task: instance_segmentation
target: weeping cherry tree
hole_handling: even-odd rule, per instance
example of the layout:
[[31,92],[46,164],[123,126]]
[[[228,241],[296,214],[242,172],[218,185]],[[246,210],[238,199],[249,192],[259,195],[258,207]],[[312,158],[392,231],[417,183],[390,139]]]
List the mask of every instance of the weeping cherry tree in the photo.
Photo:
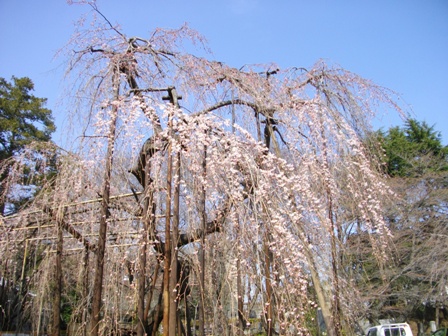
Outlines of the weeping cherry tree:
[[[93,2],[86,2],[93,15],[92,21],[80,26],[65,50],[68,57],[67,82],[71,83],[73,118],[81,121],[70,154],[59,156],[58,174],[21,213],[2,219],[0,248],[4,251],[15,251],[25,244],[39,251],[39,262],[24,262],[24,278],[30,273],[28,289],[37,295],[28,305],[34,328],[42,329],[45,322],[54,335],[59,335],[59,317],[65,308],[69,312],[68,323],[75,326],[78,335],[125,334],[124,320],[129,322],[139,335],[154,335],[162,329],[164,335],[191,335],[195,327],[200,335],[226,333],[240,336],[256,322],[266,335],[309,335],[314,323],[309,317],[321,308],[328,335],[343,335],[365,312],[365,305],[343,263],[347,238],[351,232],[366,232],[380,270],[386,258],[390,234],[382,215],[382,203],[392,196],[363,140],[371,129],[371,121],[379,109],[398,109],[391,92],[342,68],[319,61],[310,68],[281,68],[274,64],[246,66],[238,69],[203,56],[208,54],[203,37],[187,26],[173,30],[157,29],[146,37],[127,36],[105,18]],[[15,170],[29,162],[25,157],[16,157]],[[0,263],[3,272],[14,255],[9,253]],[[61,284],[53,295],[46,279]],[[35,310],[38,306],[50,309],[53,315],[44,316],[45,310]],[[11,187],[15,175],[9,174]]]

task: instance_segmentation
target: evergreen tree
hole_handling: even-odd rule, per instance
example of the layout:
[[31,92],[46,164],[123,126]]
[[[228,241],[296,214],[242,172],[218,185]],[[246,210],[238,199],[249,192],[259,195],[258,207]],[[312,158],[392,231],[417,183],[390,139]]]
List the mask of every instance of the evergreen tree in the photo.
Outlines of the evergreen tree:
[[[430,126],[425,122],[420,122],[414,119],[408,119],[403,127],[393,127],[386,132],[380,135],[383,139],[383,146],[386,154],[387,172],[390,176],[399,176],[404,177],[419,176],[428,170],[439,171],[448,169],[447,161],[448,157],[448,146],[443,146],[441,140],[441,133],[434,130],[434,126]],[[427,163],[430,159],[430,164]]]
[[[44,107],[46,103],[46,99],[36,97],[31,93],[34,89],[34,85],[30,78],[24,77],[20,78],[12,77],[12,83],[0,77],[0,164],[2,169],[0,169],[0,193],[4,196],[8,192],[5,189],[4,183],[9,174],[11,164],[10,159],[19,154],[24,148],[27,145],[34,141],[49,141],[55,129],[52,115],[50,110]],[[3,214],[5,206],[4,197],[1,198],[0,205],[0,214]]]
[[0,160],[6,159],[12,156],[23,148],[23,146],[33,141],[48,141],[55,129],[50,109],[45,108],[46,99],[33,96],[30,92],[34,90],[34,85],[30,78],[25,77],[21,78],[12,77],[13,83],[7,82],[4,78],[0,78]]

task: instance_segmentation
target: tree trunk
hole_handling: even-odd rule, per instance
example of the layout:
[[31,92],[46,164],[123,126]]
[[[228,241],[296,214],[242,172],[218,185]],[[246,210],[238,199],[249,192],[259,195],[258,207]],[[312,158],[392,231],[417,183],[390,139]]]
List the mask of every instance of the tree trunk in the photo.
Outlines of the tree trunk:
[[[145,306],[146,278],[147,253],[148,243],[148,237],[150,229],[153,225],[154,217],[153,194],[153,190],[151,190],[150,165],[150,156],[145,156],[146,159],[144,163],[144,177],[142,180],[144,184],[144,195],[145,199],[143,213],[143,231],[141,236],[139,256],[137,287],[138,295],[137,310],[138,322],[136,331],[138,336],[142,336],[144,335],[147,323],[147,311]],[[151,303],[151,298],[149,298],[149,302],[147,302],[148,310]]]
[[[153,276],[151,287],[148,292],[146,303],[145,312],[145,318],[147,322],[148,320],[148,316],[150,309],[151,304],[153,296],[154,296],[155,289],[158,277],[160,265],[160,264],[157,260],[156,266],[154,271]],[[147,327],[147,325],[145,325],[145,330]]]
[[271,266],[270,253],[268,243],[268,238],[265,236],[264,247],[265,262],[264,265],[265,278],[266,294],[266,303],[265,307],[266,311],[265,313],[266,325],[266,336],[270,336],[274,335],[273,305],[272,298],[271,272]]
[[5,211],[5,202],[6,196],[5,191],[3,185],[5,181],[8,177],[8,173],[10,169],[10,166],[8,165],[5,167],[3,167],[3,171],[4,172],[0,173],[0,214],[1,216],[5,216],[4,209]]
[[330,204],[329,210],[329,214],[331,225],[330,233],[331,239],[331,257],[333,284],[333,292],[332,313],[332,317],[335,335],[339,336],[342,335],[341,324],[341,316],[340,299],[339,280],[338,267],[337,260],[338,262],[337,251],[337,246],[336,242],[334,222],[332,216],[331,196],[329,196]]
[[[83,262],[83,266],[82,273],[83,275],[82,280],[83,278],[82,287],[82,297],[85,302],[89,302],[89,250],[86,246],[84,249]],[[88,329],[85,324],[87,323],[88,319],[88,314],[89,308],[87,304],[86,304],[84,308],[83,306],[82,313],[83,336],[87,336],[88,332],[87,333]]]
[[53,292],[52,322],[51,327],[50,336],[60,336],[60,314],[61,306],[62,284],[62,264],[63,242],[63,230],[61,221],[57,220],[57,244],[55,266],[55,272]]
[[146,273],[147,253],[148,235],[146,225],[146,218],[143,222],[143,231],[141,235],[140,242],[138,271],[137,286],[137,314],[138,318],[137,329],[137,336],[143,336],[146,323],[145,308],[145,285]]
[[[202,186],[202,197],[200,207],[202,226],[202,232],[200,248],[200,276],[199,280],[200,286],[199,309],[199,336],[205,336],[205,233],[207,224],[206,207],[206,193],[205,186]],[[204,147],[203,174],[204,180],[206,177],[206,157],[207,149],[208,148]]]
[[[103,183],[100,215],[98,243],[96,253],[96,265],[94,278],[92,308],[90,326],[90,336],[98,336],[102,296],[102,292],[104,265],[104,261],[107,233],[107,222],[110,216],[109,208],[110,188],[110,184],[113,160],[114,149],[116,133],[116,126],[118,115],[118,106],[113,105],[109,131],[108,135],[108,139],[106,159],[106,164]],[[118,101],[119,93],[119,75],[114,68],[113,82],[114,90],[114,99]]]
[[[158,335],[158,331],[161,321],[162,323],[163,317],[163,293],[162,291],[159,295],[158,302],[153,311],[153,320],[152,324],[148,326],[147,335],[155,336]],[[165,332],[164,335],[166,335]]]
[[244,305],[243,301],[244,299],[244,295],[241,278],[241,266],[240,257],[238,254],[237,263],[237,291],[238,301],[237,299],[238,305],[238,325],[239,323],[238,334],[239,336],[243,336],[244,334],[244,330],[246,326],[246,323],[244,319]]
[[315,267],[314,260],[308,248],[304,248],[304,252],[308,261],[312,280],[313,286],[315,290],[319,305],[321,309],[323,318],[326,326],[328,336],[337,336],[334,332],[335,328],[334,327],[334,323],[331,312],[330,307],[326,298],[327,296],[322,285]]
[[167,153],[168,158],[167,173],[166,196],[165,230],[164,259],[163,289],[163,332],[165,336],[169,336],[170,320],[169,322],[170,313],[169,315],[170,307],[170,279],[171,257],[171,211],[172,177],[172,145],[173,144],[169,143]]
[[[266,325],[266,330],[267,336],[272,336],[274,333],[274,328],[275,324],[273,310],[271,276],[271,260],[269,246],[269,236],[268,229],[269,228],[265,227],[265,231],[263,245],[264,255],[265,259],[264,266],[265,279],[266,295],[265,315]],[[277,156],[281,155],[278,147],[270,120],[266,118],[266,125],[264,130],[265,140],[265,146],[270,150],[270,144],[272,139],[276,152]],[[263,204],[263,212],[268,215],[268,211]]]
[[[168,128],[171,139],[168,138],[167,161],[167,173],[166,196],[165,228],[164,261],[163,290],[163,331],[165,336],[169,336],[170,328],[170,300],[171,296],[170,279],[170,275],[172,259],[171,242],[171,211],[172,189],[172,172],[173,168],[172,147],[171,138],[172,139],[174,135],[172,129],[173,115],[171,114],[168,121]],[[173,106],[179,108],[177,92],[173,86],[168,89],[168,97],[164,97],[163,99],[170,100]]]
[[[327,214],[329,223],[330,223],[329,231],[331,250],[332,280],[332,312],[331,316],[334,335],[339,336],[342,334],[341,325],[340,288],[339,290],[338,256],[336,231],[340,232],[339,228],[335,219],[333,204],[333,198],[330,186],[327,181],[325,182],[326,196],[328,204]],[[323,160],[324,169],[329,175],[330,165],[328,156],[327,141],[325,138],[325,132],[322,126],[321,131],[324,137],[323,148],[324,162]],[[323,122],[321,119],[320,121],[323,126]]]
[[[178,282],[178,251],[177,247],[179,239],[179,222],[180,200],[180,153],[177,154],[174,171],[176,177],[175,181],[173,207],[173,223],[172,227],[173,233],[172,245],[172,258],[171,265],[170,288],[171,297],[170,308],[170,329],[169,333],[172,335],[176,335],[176,328],[180,320],[177,315],[177,311],[180,292],[180,288]],[[178,327],[178,333],[182,332]]]
[[192,336],[191,318],[191,316],[188,302],[187,295],[184,296],[185,303],[185,307],[186,325],[186,336]]

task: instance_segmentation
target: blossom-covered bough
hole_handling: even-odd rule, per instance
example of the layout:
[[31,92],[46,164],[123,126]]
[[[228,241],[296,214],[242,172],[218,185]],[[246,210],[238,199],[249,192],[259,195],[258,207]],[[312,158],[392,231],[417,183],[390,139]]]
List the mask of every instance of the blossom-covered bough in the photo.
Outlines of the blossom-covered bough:
[[[202,37],[186,26],[176,30],[156,29],[149,38],[128,37],[104,18],[94,3],[89,4],[97,18],[87,28],[81,26],[67,47],[70,57],[67,81],[71,83],[76,102],[74,116],[82,121],[82,136],[77,137],[70,154],[58,153],[57,173],[42,189],[29,205],[1,222],[2,277],[12,273],[13,264],[22,290],[21,315],[29,312],[33,327],[42,330],[45,323],[55,336],[59,331],[59,315],[67,310],[69,324],[76,334],[123,334],[133,328],[139,335],[153,335],[162,328],[165,335],[190,335],[195,327],[203,334],[242,334],[245,329],[263,329],[266,334],[307,335],[315,325],[316,307],[321,308],[328,335],[341,335],[343,329],[349,332],[364,310],[363,297],[352,284],[351,271],[344,258],[347,238],[352,232],[367,232],[381,268],[387,248],[388,230],[382,217],[382,204],[390,194],[364,141],[369,135],[371,119],[379,109],[398,108],[388,91],[343,69],[319,62],[309,69],[282,69],[275,64],[247,66],[238,69],[188,52],[194,47],[203,45]],[[15,158],[17,174],[10,174],[9,186],[13,186],[21,168],[30,162],[25,153]],[[51,308],[53,318],[46,313]]]

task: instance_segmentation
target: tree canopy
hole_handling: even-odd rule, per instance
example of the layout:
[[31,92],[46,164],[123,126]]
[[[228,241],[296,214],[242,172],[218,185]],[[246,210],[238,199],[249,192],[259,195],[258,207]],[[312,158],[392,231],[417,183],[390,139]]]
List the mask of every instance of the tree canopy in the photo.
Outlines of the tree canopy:
[[[448,169],[448,146],[443,146],[440,132],[434,131],[434,126],[430,126],[424,121],[421,122],[414,119],[408,119],[403,127],[396,126],[391,128],[386,132],[380,132],[383,139],[383,145],[386,155],[387,173],[392,176],[417,176],[423,174],[425,170],[439,171]],[[427,164],[429,159],[432,164]]]
[[0,78],[0,161],[12,156],[22,149],[26,145],[33,141],[48,141],[55,129],[51,110],[44,107],[47,99],[35,97],[31,92],[35,89],[32,80],[26,77],[20,78],[12,77],[13,83],[9,82],[3,78]]
[[68,46],[69,68],[67,80],[75,91],[77,117],[86,117],[73,153],[58,159],[58,177],[33,201],[32,206],[5,220],[0,247],[4,254],[2,269],[10,271],[16,250],[29,249],[39,262],[23,259],[21,281],[38,294],[33,301],[24,295],[32,321],[42,321],[41,313],[53,335],[58,335],[62,301],[71,302],[70,322],[87,335],[123,333],[121,322],[129,316],[138,335],[154,335],[162,328],[165,335],[188,334],[197,321],[200,334],[241,334],[250,328],[253,314],[265,334],[308,335],[313,326],[316,308],[320,307],[330,336],[353,333],[355,322],[366,313],[365,304],[352,285],[352,274],[343,265],[347,237],[354,231],[363,232],[373,251],[374,261],[383,270],[391,238],[381,205],[393,195],[364,144],[364,138],[371,130],[371,119],[380,107],[396,106],[391,92],[338,66],[319,61],[307,69],[299,67],[283,69],[275,64],[249,65],[237,68],[190,52],[193,44],[203,56],[203,37],[187,26],[176,29],[157,29],[146,37],[127,36],[103,16],[94,2],[80,1],[89,4],[95,15],[92,22],[80,27]]
[[0,188],[1,192],[0,201],[0,214],[4,214],[6,202],[10,205],[7,212],[10,213],[18,209],[20,205],[27,201],[34,195],[37,182],[43,175],[31,182],[30,177],[36,177],[33,173],[39,160],[38,155],[39,150],[33,150],[34,157],[28,156],[28,166],[19,173],[14,174],[14,181],[6,181],[18,157],[31,149],[25,147],[34,142],[48,142],[55,129],[51,110],[45,108],[46,99],[35,97],[32,93],[34,86],[33,82],[27,77],[20,78],[12,77],[12,83],[0,77]]

